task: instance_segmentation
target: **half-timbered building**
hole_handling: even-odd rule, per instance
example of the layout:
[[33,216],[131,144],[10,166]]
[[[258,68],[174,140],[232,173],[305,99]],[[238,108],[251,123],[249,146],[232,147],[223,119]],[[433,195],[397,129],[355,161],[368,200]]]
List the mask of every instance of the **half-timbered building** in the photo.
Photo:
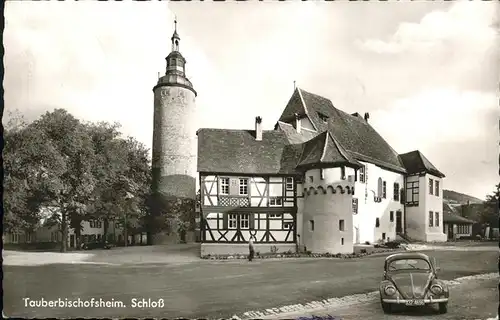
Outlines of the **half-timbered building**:
[[[248,252],[248,240],[253,240],[257,252],[278,252],[304,250],[315,252],[345,253],[352,252],[354,243],[394,240],[399,233],[402,237],[411,228],[425,231],[411,233],[421,238],[441,239],[437,228],[431,229],[425,227],[425,219],[411,217],[410,221],[418,221],[424,225],[407,224],[406,210],[407,204],[418,207],[408,195],[408,191],[413,194],[415,184],[407,183],[408,169],[415,175],[415,162],[406,161],[381,137],[369,123],[369,115],[349,114],[335,108],[330,100],[297,88],[294,92],[273,130],[262,130],[262,118],[255,117],[255,130],[198,129],[198,167],[201,196],[200,225],[202,254],[230,254]],[[433,193],[442,191],[442,175],[439,171],[439,186],[433,185]],[[425,215],[428,206],[424,206],[412,215]],[[418,172],[432,174],[429,160],[428,165]],[[442,202],[442,197],[431,200]]]

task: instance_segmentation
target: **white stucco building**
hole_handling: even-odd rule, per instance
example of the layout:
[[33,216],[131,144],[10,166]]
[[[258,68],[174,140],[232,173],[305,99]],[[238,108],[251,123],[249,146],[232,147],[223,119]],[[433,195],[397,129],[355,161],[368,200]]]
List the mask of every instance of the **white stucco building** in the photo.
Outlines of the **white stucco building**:
[[262,119],[257,116],[254,130],[198,129],[198,168],[201,190],[201,232],[202,254],[239,253],[247,252],[247,241],[252,239],[260,252],[273,251],[305,250],[313,252],[347,253],[353,251],[353,244],[395,240],[397,235],[423,241],[447,241],[443,229],[442,213],[443,203],[442,192],[444,175],[438,170],[418,151],[399,154],[383,139],[369,123],[369,114],[348,114],[334,107],[330,100],[297,88],[290,99],[274,129],[269,131],[262,130]]

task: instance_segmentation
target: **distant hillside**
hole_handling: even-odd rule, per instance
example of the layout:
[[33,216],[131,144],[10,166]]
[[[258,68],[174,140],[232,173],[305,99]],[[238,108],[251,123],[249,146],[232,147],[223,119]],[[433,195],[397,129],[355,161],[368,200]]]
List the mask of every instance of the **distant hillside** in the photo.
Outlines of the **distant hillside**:
[[450,190],[443,190],[443,200],[451,205],[458,205],[467,204],[468,200],[471,204],[481,204],[485,201],[472,196],[470,196],[465,194]]

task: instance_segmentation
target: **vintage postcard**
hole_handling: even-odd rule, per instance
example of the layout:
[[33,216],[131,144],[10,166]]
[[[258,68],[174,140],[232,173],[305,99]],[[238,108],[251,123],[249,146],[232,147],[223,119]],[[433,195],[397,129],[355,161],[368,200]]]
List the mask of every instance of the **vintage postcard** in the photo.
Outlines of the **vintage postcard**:
[[500,2],[472,1],[246,1],[66,2],[5,1],[4,28],[3,197],[3,318],[48,318],[331,319],[498,319],[499,283],[499,142]]

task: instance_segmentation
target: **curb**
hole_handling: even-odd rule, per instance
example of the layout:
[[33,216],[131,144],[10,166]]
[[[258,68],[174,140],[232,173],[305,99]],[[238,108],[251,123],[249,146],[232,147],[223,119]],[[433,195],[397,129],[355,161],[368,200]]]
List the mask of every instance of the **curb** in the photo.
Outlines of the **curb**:
[[[291,318],[300,316],[300,313],[319,311],[323,311],[325,309],[343,307],[349,306],[371,301],[377,298],[379,294],[379,290],[363,294],[358,294],[336,298],[325,299],[320,301],[314,301],[304,304],[296,304],[256,311],[249,311],[242,314],[241,316],[233,315],[230,319],[238,320],[261,319],[271,316],[291,319]],[[443,281],[451,287],[458,285],[465,281],[474,280],[486,280],[498,278],[498,273],[488,273],[462,277],[451,280]],[[486,319],[488,320],[498,320],[498,316],[497,318]]]

